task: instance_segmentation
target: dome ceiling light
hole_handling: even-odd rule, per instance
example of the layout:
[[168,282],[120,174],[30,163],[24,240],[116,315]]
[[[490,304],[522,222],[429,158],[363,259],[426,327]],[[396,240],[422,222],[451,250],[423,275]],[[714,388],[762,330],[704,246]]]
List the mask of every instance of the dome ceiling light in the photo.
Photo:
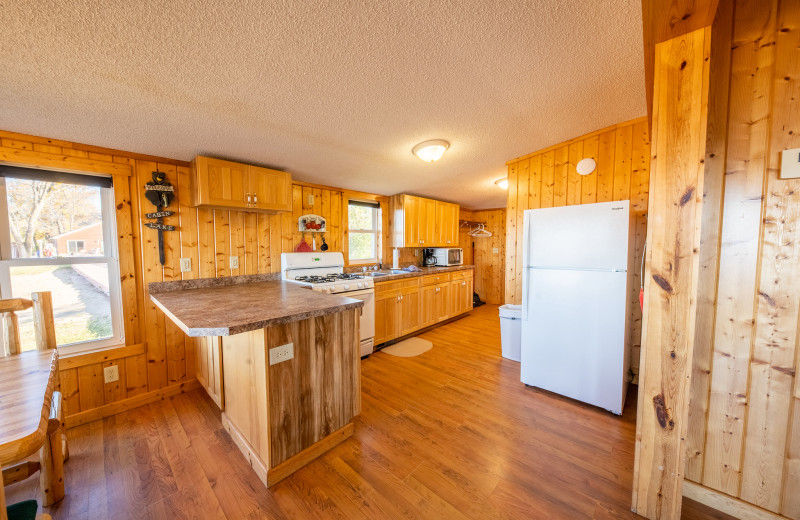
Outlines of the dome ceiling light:
[[509,189],[508,188],[508,179],[507,177],[496,180],[495,183],[496,185],[505,190]]
[[577,173],[583,176],[590,174],[596,169],[596,161],[591,158],[585,158],[577,163],[576,168]]
[[444,140],[430,140],[417,144],[412,151],[417,157],[425,162],[431,163],[440,159],[449,147],[449,143]]

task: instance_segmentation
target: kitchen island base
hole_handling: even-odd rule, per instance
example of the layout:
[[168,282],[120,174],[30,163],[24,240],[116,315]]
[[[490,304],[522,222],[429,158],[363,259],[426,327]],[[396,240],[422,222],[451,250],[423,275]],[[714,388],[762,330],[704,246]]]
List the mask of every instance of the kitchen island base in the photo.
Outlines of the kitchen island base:
[[[352,420],[360,411],[359,308],[268,327],[230,336],[222,336],[224,410],[222,416],[224,426],[266,486],[273,485],[352,435],[353,427]],[[269,350],[292,344],[293,358],[269,365]]]

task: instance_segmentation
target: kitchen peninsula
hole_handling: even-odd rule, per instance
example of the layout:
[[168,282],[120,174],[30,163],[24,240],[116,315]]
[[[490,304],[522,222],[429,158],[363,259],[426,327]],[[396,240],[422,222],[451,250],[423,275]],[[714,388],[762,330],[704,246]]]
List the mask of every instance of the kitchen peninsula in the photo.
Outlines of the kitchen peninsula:
[[316,292],[268,274],[157,283],[149,284],[150,298],[185,333],[219,347],[220,397],[223,424],[266,486],[271,486],[353,434],[353,419],[360,411],[359,313],[363,302],[350,298]]

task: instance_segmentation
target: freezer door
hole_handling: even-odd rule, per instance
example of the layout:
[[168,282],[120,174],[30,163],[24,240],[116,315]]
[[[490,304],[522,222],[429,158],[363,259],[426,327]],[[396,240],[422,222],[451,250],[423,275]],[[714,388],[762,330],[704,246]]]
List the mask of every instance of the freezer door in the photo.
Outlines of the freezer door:
[[528,210],[524,213],[525,226],[523,260],[525,266],[572,268],[614,269],[623,271],[627,268],[629,213],[629,201],[613,202]]
[[521,379],[524,383],[603,408],[619,414],[622,410],[626,385],[625,363],[626,331],[627,273],[602,271],[526,269],[528,290],[522,325]]

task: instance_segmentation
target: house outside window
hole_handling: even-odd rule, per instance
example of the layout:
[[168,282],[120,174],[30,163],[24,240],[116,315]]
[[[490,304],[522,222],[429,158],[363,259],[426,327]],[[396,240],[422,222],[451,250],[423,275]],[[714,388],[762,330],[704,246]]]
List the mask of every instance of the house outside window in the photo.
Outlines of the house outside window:
[[380,207],[378,203],[353,200],[349,200],[348,208],[349,264],[365,264],[378,262],[380,243]]
[[[48,291],[52,293],[56,340],[59,347],[76,345],[75,350],[86,350],[124,343],[120,280],[117,247],[113,188],[111,178],[0,166],[0,297],[30,299],[32,292]],[[22,351],[35,349],[32,310],[18,313]]]

